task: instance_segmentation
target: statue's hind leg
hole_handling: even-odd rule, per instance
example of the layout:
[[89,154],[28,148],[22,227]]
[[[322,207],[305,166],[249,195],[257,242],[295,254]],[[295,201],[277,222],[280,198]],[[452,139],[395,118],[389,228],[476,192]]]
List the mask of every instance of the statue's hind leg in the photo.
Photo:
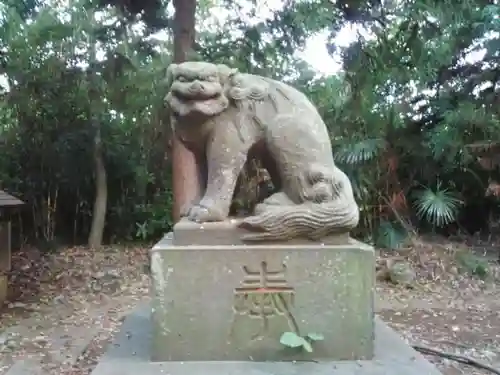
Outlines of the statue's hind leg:
[[316,128],[317,123],[307,127],[308,121],[317,121],[308,117],[310,112],[296,111],[292,110],[286,114],[279,114],[273,120],[273,126],[266,127],[266,140],[277,164],[282,178],[282,192],[286,193],[289,203],[297,205],[305,202],[320,203],[331,200],[333,196],[332,176],[333,161],[329,139],[324,140],[319,133],[310,130]]
[[316,203],[328,202],[335,198],[340,190],[341,186],[338,186],[339,182],[335,183],[331,171],[326,171],[321,166],[313,165],[307,173],[305,180],[307,186],[304,190],[303,197],[304,200]]

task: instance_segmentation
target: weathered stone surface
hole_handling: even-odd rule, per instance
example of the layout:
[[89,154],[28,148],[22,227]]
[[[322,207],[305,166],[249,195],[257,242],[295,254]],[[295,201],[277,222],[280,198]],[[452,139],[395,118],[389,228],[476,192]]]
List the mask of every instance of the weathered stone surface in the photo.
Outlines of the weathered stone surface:
[[375,355],[373,360],[359,361],[284,362],[241,362],[237,361],[229,362],[150,362],[151,350],[149,345],[153,328],[151,322],[149,305],[144,305],[127,317],[115,341],[101,359],[91,375],[94,375],[197,375],[331,375],[442,375],[439,371],[422,356],[405,343],[393,330],[389,328],[379,319],[375,317]]
[[[215,222],[197,223],[184,218],[174,225],[174,245],[241,245],[245,244],[242,239],[247,231],[239,227],[242,219],[230,219],[220,222]],[[349,243],[349,232],[344,232],[325,237],[321,239],[321,244],[338,245]],[[303,244],[305,245],[316,244],[318,243],[301,237],[286,241],[287,244],[299,245]],[[268,243],[276,244],[278,241],[269,241]],[[267,243],[262,240],[261,244]]]
[[[151,267],[154,293],[153,312],[153,339],[152,359],[158,361],[269,360],[304,359],[370,359],[373,354],[373,295],[375,262],[373,248],[351,239],[345,245],[331,245],[316,243],[297,245],[288,244],[268,245],[172,246],[173,235],[169,234],[151,250]],[[314,344],[314,352],[310,354],[303,352],[291,355],[278,341],[285,331],[298,331],[302,336],[312,332],[323,334],[326,340]]]
[[182,209],[181,215],[195,222],[219,222],[228,218],[237,180],[247,161],[257,158],[268,172],[277,191],[256,206],[253,215],[243,219],[240,224],[249,231],[243,235],[245,241],[289,240],[295,238],[310,238],[318,240],[340,230],[348,231],[357,226],[359,219],[359,209],[355,200],[351,184],[347,175],[336,166],[332,153],[332,146],[327,128],[316,108],[305,95],[287,84],[265,77],[243,73],[224,65],[201,62],[189,61],[179,64],[171,64],[167,70],[166,82],[169,91],[165,99],[171,113],[171,123],[176,139],[182,142],[195,156],[199,180],[189,182],[198,185],[199,196]]

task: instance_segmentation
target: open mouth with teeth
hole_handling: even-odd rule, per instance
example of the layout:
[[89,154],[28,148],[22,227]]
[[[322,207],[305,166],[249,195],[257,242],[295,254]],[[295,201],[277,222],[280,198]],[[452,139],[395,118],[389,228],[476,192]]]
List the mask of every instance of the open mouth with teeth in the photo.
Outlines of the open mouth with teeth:
[[185,92],[181,94],[177,93],[171,95],[169,100],[171,107],[176,115],[181,117],[189,115],[202,114],[206,116],[212,116],[217,115],[227,108],[229,103],[226,97],[220,92],[218,92],[208,95],[210,93],[199,93],[191,95]]

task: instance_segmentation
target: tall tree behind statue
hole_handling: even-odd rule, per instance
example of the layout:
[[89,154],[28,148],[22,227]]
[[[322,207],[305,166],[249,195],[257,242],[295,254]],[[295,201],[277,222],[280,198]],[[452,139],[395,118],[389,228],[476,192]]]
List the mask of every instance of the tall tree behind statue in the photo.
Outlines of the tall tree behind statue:
[[[174,138],[172,143],[173,147],[172,152],[173,189],[174,201],[172,214],[174,222],[178,221],[180,217],[180,213],[184,207],[191,205],[193,201],[199,194],[199,182],[201,177],[197,174],[196,163],[194,156],[184,145]],[[185,62],[193,51],[195,38],[195,28],[196,0],[174,0],[173,3],[175,9],[173,29],[174,33],[174,48],[173,61],[176,63]]]

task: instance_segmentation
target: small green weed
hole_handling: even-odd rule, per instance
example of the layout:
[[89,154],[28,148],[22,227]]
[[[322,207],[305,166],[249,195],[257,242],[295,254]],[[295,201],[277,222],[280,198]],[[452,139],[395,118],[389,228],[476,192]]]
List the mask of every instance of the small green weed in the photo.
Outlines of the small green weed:
[[294,332],[284,332],[280,339],[280,343],[285,346],[291,348],[301,348],[309,353],[313,352],[313,348],[312,343],[318,341],[324,340],[324,336],[322,334],[314,333],[310,333],[304,336],[301,336]]
[[460,267],[463,271],[468,273],[481,279],[486,279],[489,273],[489,267],[488,262],[484,259],[474,254],[467,249],[459,251],[455,254],[455,258]]

